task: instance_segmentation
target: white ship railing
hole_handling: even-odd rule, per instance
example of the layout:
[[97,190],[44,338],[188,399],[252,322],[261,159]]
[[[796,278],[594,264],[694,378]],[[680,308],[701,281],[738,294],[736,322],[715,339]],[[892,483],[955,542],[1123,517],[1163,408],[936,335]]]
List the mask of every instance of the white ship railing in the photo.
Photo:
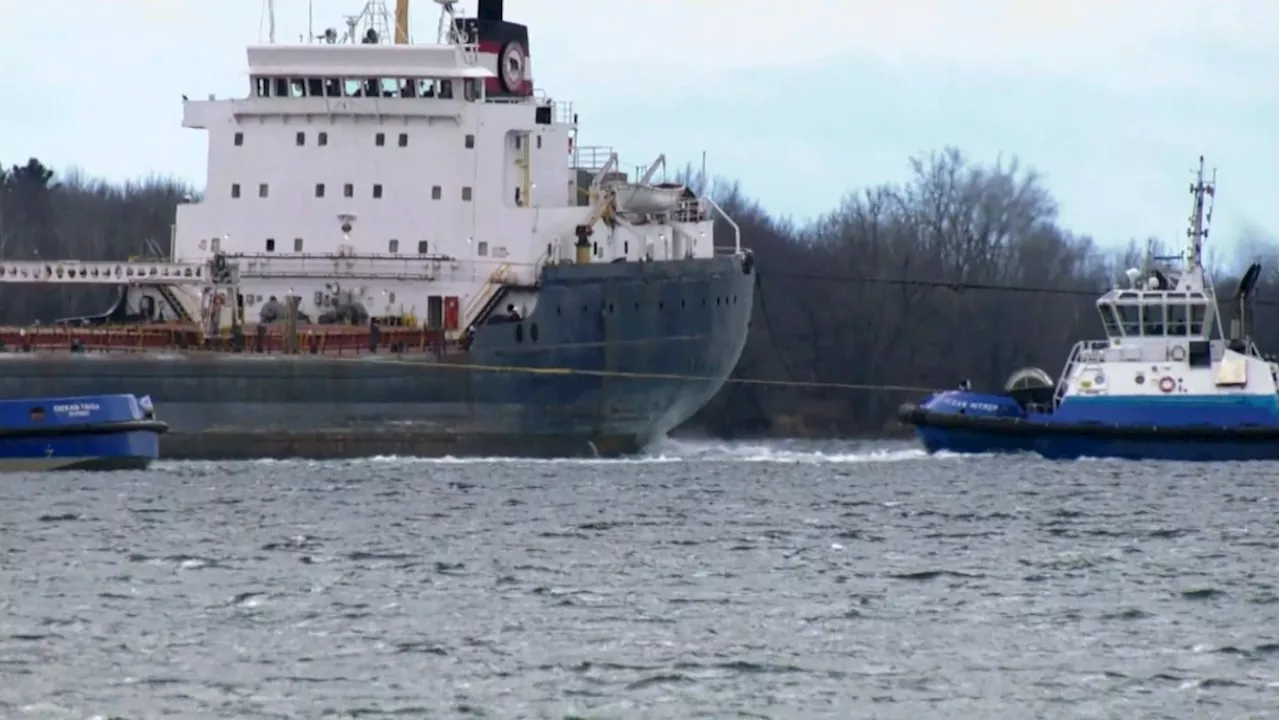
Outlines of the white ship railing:
[[741,253],[741,231],[739,225],[712,199],[709,196],[705,195],[700,199],[709,205],[731,226],[734,232],[734,244],[732,248],[725,246],[715,246],[715,252],[723,254],[737,254]]
[[0,260],[0,283],[53,283],[103,285],[137,284],[184,285],[203,285],[209,283],[205,262],[123,262],[66,260],[44,261],[24,261]]

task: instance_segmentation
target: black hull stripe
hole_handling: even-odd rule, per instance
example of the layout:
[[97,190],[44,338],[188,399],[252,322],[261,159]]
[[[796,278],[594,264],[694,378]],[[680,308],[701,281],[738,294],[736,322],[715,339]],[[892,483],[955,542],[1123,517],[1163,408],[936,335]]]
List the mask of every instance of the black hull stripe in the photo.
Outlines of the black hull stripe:
[[166,423],[154,420],[129,420],[100,423],[56,425],[33,427],[11,428],[0,428],[0,439],[48,437],[62,437],[72,435],[97,435],[141,431],[149,431],[162,434],[168,431],[169,427]]

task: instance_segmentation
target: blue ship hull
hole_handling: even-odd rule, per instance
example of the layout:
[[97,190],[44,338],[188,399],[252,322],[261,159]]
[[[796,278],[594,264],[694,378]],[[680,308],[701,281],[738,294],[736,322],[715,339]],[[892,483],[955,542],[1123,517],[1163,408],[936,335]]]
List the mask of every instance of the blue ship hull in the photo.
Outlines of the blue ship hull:
[[147,398],[141,401],[132,395],[102,395],[75,397],[48,397],[0,401],[0,472],[63,470],[99,470],[144,469],[159,456],[159,439],[168,426],[152,418]]
[[1276,398],[1261,396],[1150,398],[1096,397],[1069,398],[1053,413],[1026,413],[1014,400],[1006,396],[954,391],[935,395],[922,404],[905,404],[899,411],[899,419],[915,426],[918,437],[929,452],[984,453],[1036,453],[1048,459],[1111,458],[1138,460],[1209,461],[1276,460],[1280,455]]
[[160,440],[166,459],[334,458],[382,455],[560,457],[633,454],[690,418],[716,394],[736,366],[747,338],[756,276],[750,255],[702,259],[557,266],[547,267],[534,310],[521,322],[479,326],[468,353],[435,360],[420,353],[347,356],[174,352],[84,354],[12,354],[1,358],[0,397],[31,393],[136,392],[150,394],[173,429]]

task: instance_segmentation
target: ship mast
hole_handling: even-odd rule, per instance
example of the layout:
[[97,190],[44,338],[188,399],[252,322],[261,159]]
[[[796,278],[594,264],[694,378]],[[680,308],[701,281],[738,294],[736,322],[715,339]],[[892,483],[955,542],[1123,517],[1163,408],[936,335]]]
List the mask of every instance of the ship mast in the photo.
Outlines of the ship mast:
[[1188,251],[1186,261],[1186,273],[1199,279],[1202,284],[1204,283],[1202,256],[1203,245],[1208,236],[1212,213],[1212,200],[1214,196],[1216,183],[1216,169],[1211,177],[1206,183],[1204,157],[1201,155],[1196,173],[1196,182],[1189,187],[1194,199],[1192,213],[1188,230]]
[[409,0],[396,0],[395,13],[394,43],[398,45],[405,45],[409,44]]

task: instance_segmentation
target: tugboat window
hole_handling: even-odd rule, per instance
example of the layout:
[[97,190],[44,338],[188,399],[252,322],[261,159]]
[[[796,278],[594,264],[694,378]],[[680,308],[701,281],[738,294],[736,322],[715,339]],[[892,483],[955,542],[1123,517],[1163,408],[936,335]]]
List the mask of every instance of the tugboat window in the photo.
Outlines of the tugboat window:
[[1187,336],[1187,307],[1183,304],[1173,304],[1168,307],[1168,333],[1172,336]]
[[1140,316],[1138,307],[1133,305],[1118,305],[1117,310],[1120,317],[1122,330],[1125,335],[1134,336],[1139,336],[1141,328]]
[[1165,333],[1164,305],[1147,304],[1142,307],[1143,325],[1143,334],[1147,336],[1163,336]]
[[1206,304],[1195,303],[1190,306],[1190,335],[1197,336],[1202,336],[1209,328],[1206,319]]
[[1098,306],[1099,313],[1107,336],[1113,337],[1121,335],[1120,326],[1115,314],[1113,305],[1109,304],[1103,304]]

